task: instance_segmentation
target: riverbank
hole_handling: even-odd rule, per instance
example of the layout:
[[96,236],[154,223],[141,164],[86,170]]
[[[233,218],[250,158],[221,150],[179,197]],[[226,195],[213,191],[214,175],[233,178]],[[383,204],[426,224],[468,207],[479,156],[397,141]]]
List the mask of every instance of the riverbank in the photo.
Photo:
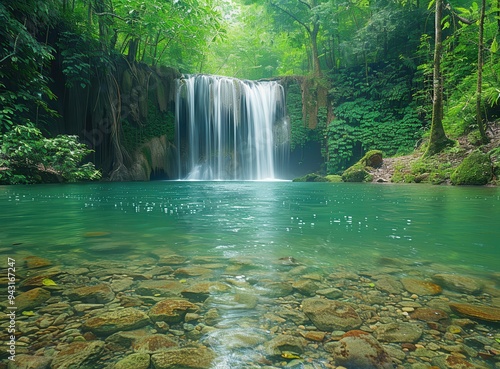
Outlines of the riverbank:
[[463,160],[476,150],[480,151],[487,154],[490,153],[490,158],[494,167],[493,179],[487,185],[498,185],[498,177],[500,154],[500,124],[497,122],[490,125],[487,133],[490,140],[488,143],[478,147],[476,143],[472,142],[471,137],[466,136],[458,138],[456,146],[450,148],[435,156],[425,159],[422,158],[425,145],[421,145],[416,151],[409,155],[396,157],[384,158],[382,165],[378,168],[372,168],[369,172],[372,176],[372,181],[382,183],[388,182],[403,183],[418,183],[451,184],[450,177]]

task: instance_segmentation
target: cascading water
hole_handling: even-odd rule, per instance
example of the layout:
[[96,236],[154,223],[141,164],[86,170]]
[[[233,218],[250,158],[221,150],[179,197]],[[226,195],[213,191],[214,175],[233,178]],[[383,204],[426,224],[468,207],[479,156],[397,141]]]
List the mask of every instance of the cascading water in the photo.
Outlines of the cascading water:
[[206,180],[261,180],[282,178],[288,160],[289,144],[289,126],[286,114],[284,89],[277,81],[244,81],[226,77],[206,75],[188,75],[178,81],[176,100],[176,141],[178,152],[179,179]]

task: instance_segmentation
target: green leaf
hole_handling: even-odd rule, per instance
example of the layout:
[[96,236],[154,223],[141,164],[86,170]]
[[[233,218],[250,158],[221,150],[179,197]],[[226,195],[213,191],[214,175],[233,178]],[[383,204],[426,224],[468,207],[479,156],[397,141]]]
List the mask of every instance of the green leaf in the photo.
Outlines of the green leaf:
[[491,45],[490,49],[492,53],[496,53],[498,50],[498,44],[496,38],[494,38]]

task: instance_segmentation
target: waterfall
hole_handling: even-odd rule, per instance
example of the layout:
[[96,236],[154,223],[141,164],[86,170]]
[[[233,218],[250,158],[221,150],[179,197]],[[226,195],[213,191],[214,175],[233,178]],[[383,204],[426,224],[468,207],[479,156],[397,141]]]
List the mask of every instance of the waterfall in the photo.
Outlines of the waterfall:
[[289,144],[289,125],[286,113],[284,89],[277,81],[245,81],[226,77],[206,75],[188,75],[177,81],[176,106],[176,144],[178,152],[178,163],[179,179],[207,180],[253,180],[276,179],[282,177],[288,160]]

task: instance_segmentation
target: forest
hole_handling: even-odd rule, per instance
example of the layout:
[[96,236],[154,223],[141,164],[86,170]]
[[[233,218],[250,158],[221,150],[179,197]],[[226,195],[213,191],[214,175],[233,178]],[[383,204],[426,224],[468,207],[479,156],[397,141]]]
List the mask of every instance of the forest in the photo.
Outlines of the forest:
[[[390,181],[466,184],[496,184],[500,173],[499,122],[500,108],[500,0],[296,0],[28,0],[18,1],[0,0],[0,184],[13,184],[107,179],[113,181],[171,179],[172,165],[168,157],[174,146],[175,81],[183,74],[204,73],[253,80],[278,80],[285,87],[290,121],[290,161],[300,175],[314,173],[303,180],[325,180],[341,176],[344,181],[374,179],[364,156],[376,149],[393,164]],[[347,168],[360,170],[362,175],[346,176]]]

